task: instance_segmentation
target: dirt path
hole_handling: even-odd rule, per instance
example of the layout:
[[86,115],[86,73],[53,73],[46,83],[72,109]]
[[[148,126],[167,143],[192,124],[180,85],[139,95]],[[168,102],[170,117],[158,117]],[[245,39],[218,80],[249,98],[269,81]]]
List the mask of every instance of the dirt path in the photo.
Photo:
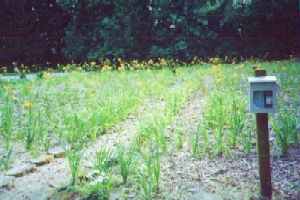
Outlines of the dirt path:
[[[56,158],[48,164],[33,168],[34,172],[25,175],[17,178],[13,178],[12,183],[4,187],[0,187],[0,200],[22,199],[39,200],[47,199],[57,189],[68,184],[71,177],[66,158]],[[136,113],[129,115],[127,119],[114,127],[105,134],[99,137],[96,142],[92,143],[85,151],[82,163],[82,166],[86,169],[92,168],[96,152],[101,148],[109,147],[110,150],[114,151],[120,142],[124,145],[128,144],[135,135],[138,127],[138,122],[152,110],[158,111],[164,108],[164,102],[157,100],[147,100]],[[28,160],[22,162],[29,162]]]
[[[190,147],[191,137],[196,130],[197,132],[197,126],[201,120],[202,112],[202,107],[205,99],[201,91],[197,91],[189,100],[186,105],[178,115],[173,123],[168,128],[166,132],[167,136],[170,138],[171,144],[168,154],[163,158],[161,166],[162,175],[161,182],[163,196],[168,199],[177,200],[195,200],[199,199],[208,200],[220,200],[220,197],[212,193],[207,192],[202,185],[197,174],[197,168],[196,161],[191,156],[190,152],[191,148]],[[176,144],[175,140],[176,134],[181,134],[183,142],[182,148],[179,150],[176,149]]]

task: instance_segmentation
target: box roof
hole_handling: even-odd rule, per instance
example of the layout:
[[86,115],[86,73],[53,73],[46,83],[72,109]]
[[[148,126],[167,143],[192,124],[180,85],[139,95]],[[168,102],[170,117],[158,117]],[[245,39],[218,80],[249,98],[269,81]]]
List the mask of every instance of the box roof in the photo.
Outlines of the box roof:
[[275,83],[277,82],[277,78],[274,76],[264,76],[260,77],[249,77],[248,79],[249,83],[271,83],[275,82]]

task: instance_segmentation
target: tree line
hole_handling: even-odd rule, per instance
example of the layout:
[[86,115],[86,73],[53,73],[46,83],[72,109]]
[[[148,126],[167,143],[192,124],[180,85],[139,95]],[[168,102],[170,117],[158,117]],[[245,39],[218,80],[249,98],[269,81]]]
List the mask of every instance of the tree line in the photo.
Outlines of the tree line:
[[300,20],[299,4],[298,0],[200,0],[106,0],[1,0],[0,5],[0,63],[5,64],[14,62],[29,64],[98,61],[105,58],[114,59],[118,58],[129,59],[145,59],[162,57],[167,58],[174,58],[185,61],[190,60],[195,57],[205,58],[214,57],[239,57],[282,58],[298,52],[300,40],[299,34]]

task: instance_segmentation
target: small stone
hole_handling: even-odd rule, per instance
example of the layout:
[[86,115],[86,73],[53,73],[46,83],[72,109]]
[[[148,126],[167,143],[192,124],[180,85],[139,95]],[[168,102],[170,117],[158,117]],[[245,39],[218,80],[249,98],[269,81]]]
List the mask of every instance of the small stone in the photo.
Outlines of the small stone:
[[48,155],[43,155],[39,157],[36,159],[31,160],[31,163],[35,164],[37,166],[41,166],[47,164],[48,164],[54,160],[54,155],[50,155],[52,154]]
[[8,176],[0,175],[0,188],[10,188],[14,186],[14,182],[15,178]]
[[58,146],[54,146],[56,147],[51,148],[48,150],[48,154],[53,155],[55,159],[56,158],[61,158],[65,156],[65,151],[62,147]]
[[37,170],[36,169],[35,165],[31,164],[24,164],[17,166],[9,170],[6,174],[6,175],[11,176],[20,177],[33,172]]

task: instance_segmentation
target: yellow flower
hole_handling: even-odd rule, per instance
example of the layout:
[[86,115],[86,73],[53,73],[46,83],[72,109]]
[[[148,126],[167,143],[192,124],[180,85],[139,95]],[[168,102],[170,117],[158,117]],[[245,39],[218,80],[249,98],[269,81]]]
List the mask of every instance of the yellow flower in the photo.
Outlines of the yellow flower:
[[159,60],[160,64],[163,65],[167,65],[167,61],[163,58]]
[[23,105],[25,109],[31,109],[32,107],[32,102],[30,101],[25,101]]
[[45,79],[48,80],[51,78],[51,74],[47,72],[43,72],[45,73],[43,74]]
[[152,65],[153,64],[153,60],[151,58],[148,62],[149,65]]

